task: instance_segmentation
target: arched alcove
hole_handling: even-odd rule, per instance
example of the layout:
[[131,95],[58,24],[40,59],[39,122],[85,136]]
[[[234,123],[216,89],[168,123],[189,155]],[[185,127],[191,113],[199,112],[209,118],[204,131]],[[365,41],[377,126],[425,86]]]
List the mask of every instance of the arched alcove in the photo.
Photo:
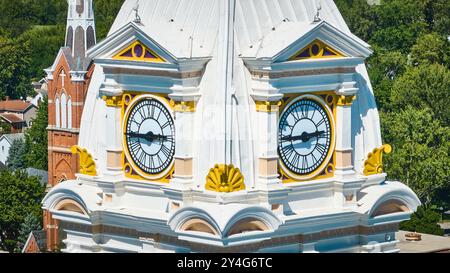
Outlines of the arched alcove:
[[66,211],[73,212],[85,215],[89,215],[88,214],[84,208],[80,204],[73,200],[69,199],[65,199],[61,201],[55,206],[55,210],[60,211]]
[[214,235],[218,235],[219,234],[214,228],[211,224],[202,219],[198,218],[194,218],[187,221],[180,227],[180,231],[190,231],[206,233]]
[[245,233],[247,232],[260,231],[269,231],[270,229],[265,223],[258,219],[254,218],[247,218],[239,221],[233,225],[227,235],[228,236]]
[[374,209],[374,211],[371,215],[371,217],[376,217],[378,216],[391,214],[401,212],[409,212],[410,210],[407,205],[402,202],[398,200],[388,200],[379,205],[378,207]]

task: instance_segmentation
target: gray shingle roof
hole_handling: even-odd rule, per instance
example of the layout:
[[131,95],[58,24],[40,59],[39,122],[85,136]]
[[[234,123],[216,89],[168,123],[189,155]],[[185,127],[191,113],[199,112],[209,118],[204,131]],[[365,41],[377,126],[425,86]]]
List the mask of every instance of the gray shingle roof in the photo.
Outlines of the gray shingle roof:
[[9,142],[12,144],[15,141],[13,140],[17,140],[19,139],[23,140],[25,139],[24,134],[25,133],[16,133],[14,134],[4,134],[3,137],[5,137],[8,141]]

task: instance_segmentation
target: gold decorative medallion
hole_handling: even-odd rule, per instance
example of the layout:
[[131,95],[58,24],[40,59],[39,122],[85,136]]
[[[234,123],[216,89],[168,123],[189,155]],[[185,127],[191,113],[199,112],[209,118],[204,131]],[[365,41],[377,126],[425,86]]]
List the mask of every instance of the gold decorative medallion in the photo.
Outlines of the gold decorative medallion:
[[139,41],[136,41],[133,43],[113,57],[113,59],[120,60],[138,61],[151,62],[161,63],[162,62],[166,62],[164,59],[159,56],[154,52]]
[[82,148],[78,146],[72,146],[71,150],[73,155],[74,154],[79,154],[80,158],[80,168],[79,173],[91,176],[96,176],[97,174],[95,161],[90,153],[88,153],[87,149]]
[[336,58],[344,56],[340,53],[319,40],[316,40],[301,50],[293,56],[290,60],[300,60],[311,59],[332,58]]
[[364,175],[368,176],[371,175],[379,174],[383,173],[383,166],[382,159],[383,153],[384,153],[388,154],[392,152],[392,148],[390,145],[386,144],[379,148],[374,149],[373,152],[369,153],[368,158],[365,162],[364,165]]
[[235,168],[234,165],[216,164],[210,171],[206,178],[206,189],[212,191],[219,192],[223,192],[227,193],[240,191],[245,189],[244,178],[239,168]]

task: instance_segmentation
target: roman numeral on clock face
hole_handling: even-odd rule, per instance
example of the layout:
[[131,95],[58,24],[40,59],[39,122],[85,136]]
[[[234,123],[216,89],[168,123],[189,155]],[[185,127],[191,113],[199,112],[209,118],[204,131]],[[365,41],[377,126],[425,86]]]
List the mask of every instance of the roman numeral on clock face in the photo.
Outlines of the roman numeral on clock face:
[[308,98],[304,98],[291,103],[280,116],[279,127],[279,149],[278,149],[282,165],[290,172],[296,175],[307,175],[312,173],[322,166],[327,157],[331,152],[332,122],[326,106],[317,100]]
[[127,115],[125,135],[127,152],[126,155],[128,160],[135,164],[132,167],[137,166],[138,170],[150,175],[158,174],[169,168],[173,160],[175,149],[175,143],[174,139],[175,129],[173,118],[168,109],[164,104],[157,100],[152,98],[145,98],[131,104],[129,110],[129,114]]

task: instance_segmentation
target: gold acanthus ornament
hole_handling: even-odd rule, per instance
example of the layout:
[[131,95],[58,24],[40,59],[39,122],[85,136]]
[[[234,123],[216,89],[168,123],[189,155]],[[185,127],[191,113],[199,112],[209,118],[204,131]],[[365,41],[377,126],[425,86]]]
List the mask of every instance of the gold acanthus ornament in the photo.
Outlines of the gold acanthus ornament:
[[337,105],[340,106],[351,106],[356,98],[357,97],[353,95],[349,96],[347,96],[341,95],[343,96],[339,96],[338,99]]
[[278,112],[279,110],[279,108],[282,104],[282,102],[280,101],[255,101],[257,113],[258,112]]
[[364,175],[368,176],[371,175],[379,174],[383,173],[383,153],[388,154],[392,152],[392,148],[390,145],[386,144],[379,148],[374,149],[373,152],[369,153],[368,158],[365,162],[364,165]]
[[175,112],[195,112],[197,103],[196,101],[180,101],[170,100],[170,104],[173,108]]
[[82,148],[78,146],[72,146],[71,150],[73,155],[74,154],[79,154],[80,169],[78,173],[91,176],[97,176],[96,164],[91,154],[88,153],[87,149]]
[[210,171],[206,179],[206,189],[212,191],[224,193],[236,192],[238,191],[245,190],[244,177],[241,172],[239,168],[235,168],[234,165],[216,164]]
[[112,107],[121,107],[122,105],[122,96],[111,96],[113,97],[107,96],[103,96],[102,98],[106,103],[107,106]]

